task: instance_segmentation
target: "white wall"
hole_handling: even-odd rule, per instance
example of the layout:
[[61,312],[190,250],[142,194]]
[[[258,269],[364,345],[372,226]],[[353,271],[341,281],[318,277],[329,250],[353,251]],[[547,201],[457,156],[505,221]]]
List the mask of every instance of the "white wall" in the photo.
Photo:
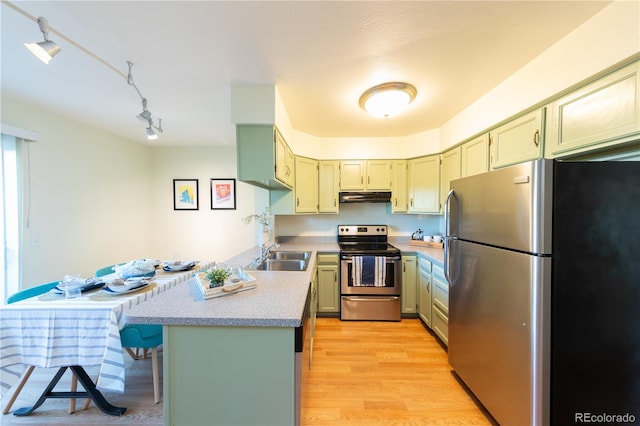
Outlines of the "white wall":
[[340,205],[340,213],[336,215],[327,214],[313,215],[280,216],[276,217],[276,233],[281,236],[332,237],[337,236],[337,225],[342,224],[383,224],[389,227],[389,236],[394,237],[401,236],[405,237],[409,236],[419,228],[431,235],[442,232],[442,215],[390,214],[390,203],[353,203]]
[[[2,122],[13,126],[38,132],[40,141],[29,143],[30,165],[30,195],[27,199],[29,215],[23,238],[24,248],[22,261],[23,287],[60,279],[66,274],[90,276],[100,267],[136,258],[224,260],[255,245],[257,232],[254,226],[244,224],[240,218],[261,209],[269,199],[250,185],[237,182],[237,210],[210,210],[210,178],[236,178],[235,148],[160,148],[125,140],[3,95],[2,100]],[[173,182],[174,178],[199,178],[200,194],[199,211],[173,211]],[[32,246],[31,240],[37,239],[39,246]]]
[[[246,224],[240,219],[262,208],[261,203],[256,204],[255,187],[236,180],[236,210],[211,210],[210,178],[223,179],[236,178],[236,154],[235,147],[212,148],[202,147],[156,147],[151,149],[152,167],[151,191],[153,200],[152,208],[154,225],[152,240],[153,257],[161,259],[195,259],[222,261],[255,245],[255,226]],[[173,200],[172,185],[175,178],[182,179],[199,179],[199,211],[173,211]]]
[[151,166],[148,147],[124,140],[71,120],[15,100],[2,95],[2,121],[13,126],[37,131],[40,140],[27,144],[30,163],[29,180],[24,183],[28,190],[25,199],[22,269],[24,287],[60,279],[66,274],[92,275],[99,267],[146,253],[153,226],[148,219],[152,199],[149,191]]

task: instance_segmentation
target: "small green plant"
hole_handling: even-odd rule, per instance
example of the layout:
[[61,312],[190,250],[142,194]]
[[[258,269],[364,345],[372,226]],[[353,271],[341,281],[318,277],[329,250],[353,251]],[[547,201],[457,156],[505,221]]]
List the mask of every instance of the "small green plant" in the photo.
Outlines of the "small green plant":
[[208,271],[205,276],[208,281],[210,281],[210,288],[218,287],[223,285],[224,281],[230,276],[230,271],[227,269],[223,269],[215,268]]
[[262,213],[258,214],[252,214],[247,216],[242,219],[247,225],[255,221],[259,223],[266,229],[270,226],[270,212],[269,207],[265,207]]

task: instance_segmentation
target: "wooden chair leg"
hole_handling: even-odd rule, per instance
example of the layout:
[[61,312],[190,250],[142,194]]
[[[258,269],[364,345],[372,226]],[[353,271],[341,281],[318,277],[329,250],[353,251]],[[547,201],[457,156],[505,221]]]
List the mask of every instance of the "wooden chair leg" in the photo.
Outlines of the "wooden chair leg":
[[154,393],[154,398],[156,405],[160,400],[160,385],[159,381],[158,360],[158,348],[154,346],[151,350],[152,368],[153,379]]
[[[77,391],[77,379],[76,375],[72,372],[71,373],[71,385],[70,389],[72,393]],[[76,400],[75,398],[71,398],[70,397],[69,402],[68,414],[72,414],[75,412],[76,404]]]
[[20,381],[14,392],[8,402],[4,410],[3,409],[3,414],[8,414],[8,413],[16,399],[20,393],[25,384],[29,378],[35,367],[35,366],[30,365],[25,372]]

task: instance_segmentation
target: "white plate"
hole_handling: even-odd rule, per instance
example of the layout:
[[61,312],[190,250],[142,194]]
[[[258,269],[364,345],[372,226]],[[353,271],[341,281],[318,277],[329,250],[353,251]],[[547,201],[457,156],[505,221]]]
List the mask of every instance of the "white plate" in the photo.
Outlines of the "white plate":
[[196,261],[191,260],[189,261],[185,261],[165,262],[162,270],[169,272],[185,271],[190,269],[196,265]]
[[147,281],[138,280],[135,284],[127,285],[112,285],[106,286],[103,290],[104,293],[110,295],[117,295],[126,294],[140,289],[148,285],[150,283]]

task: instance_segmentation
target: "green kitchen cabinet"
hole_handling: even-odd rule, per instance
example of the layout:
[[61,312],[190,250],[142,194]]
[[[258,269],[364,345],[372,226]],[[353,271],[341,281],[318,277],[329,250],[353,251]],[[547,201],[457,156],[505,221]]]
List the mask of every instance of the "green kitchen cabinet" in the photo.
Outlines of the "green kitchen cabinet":
[[391,160],[344,160],[340,162],[340,191],[391,191]]
[[536,159],[542,158],[545,130],[545,108],[540,108],[514,119],[490,131],[490,165],[492,170],[502,167]]
[[413,255],[401,256],[402,270],[401,314],[417,314],[417,309],[416,277],[417,261],[417,257]]
[[318,213],[318,168],[317,161],[304,157],[295,157],[295,185],[293,190],[277,190],[273,189],[269,191],[270,207],[272,214],[283,215]]
[[340,188],[339,184],[340,180],[339,167],[340,162],[336,160],[322,160],[318,162],[319,172],[318,180],[319,184],[318,190],[319,206],[318,213],[339,213],[339,194]]
[[448,345],[448,318],[449,296],[449,287],[443,271],[442,267],[434,264],[432,267],[432,324],[431,328],[434,332],[442,341],[446,345]]
[[294,188],[295,200],[295,213],[318,213],[318,161],[310,158],[296,156],[295,161],[295,184]]
[[418,308],[418,315],[426,325],[430,328],[432,327],[432,280],[431,269],[432,265],[431,262],[419,256],[418,261],[417,286]]
[[450,182],[461,177],[461,147],[459,146],[445,152],[441,155],[440,178],[440,203],[439,208],[440,212],[443,212],[446,199],[450,189]]
[[407,174],[408,166],[406,160],[393,160],[391,165],[392,169],[392,174],[391,189],[392,193],[391,204],[391,213],[406,213],[408,210]]
[[317,313],[336,314],[340,312],[340,307],[339,268],[339,255],[336,253],[317,253],[318,301]]
[[312,279],[310,287],[311,294],[310,309],[310,322],[311,326],[310,335],[309,356],[308,363],[310,369],[312,364],[313,348],[315,333],[315,329],[318,306],[318,283],[317,264],[312,273]]
[[613,72],[552,102],[549,108],[547,139],[545,150],[545,158],[555,158],[579,153],[589,150],[607,147],[638,139],[640,135],[640,62],[635,62]]
[[239,124],[236,129],[237,176],[239,180],[262,188],[279,190],[284,189],[292,189],[294,184],[294,156],[284,139],[276,127],[271,125]]
[[440,213],[439,200],[440,172],[439,155],[428,156],[420,157],[409,160],[409,176],[408,180],[409,186],[409,213]]
[[489,171],[489,134],[487,133],[468,141],[461,145],[461,164],[460,177],[465,177],[483,173]]

